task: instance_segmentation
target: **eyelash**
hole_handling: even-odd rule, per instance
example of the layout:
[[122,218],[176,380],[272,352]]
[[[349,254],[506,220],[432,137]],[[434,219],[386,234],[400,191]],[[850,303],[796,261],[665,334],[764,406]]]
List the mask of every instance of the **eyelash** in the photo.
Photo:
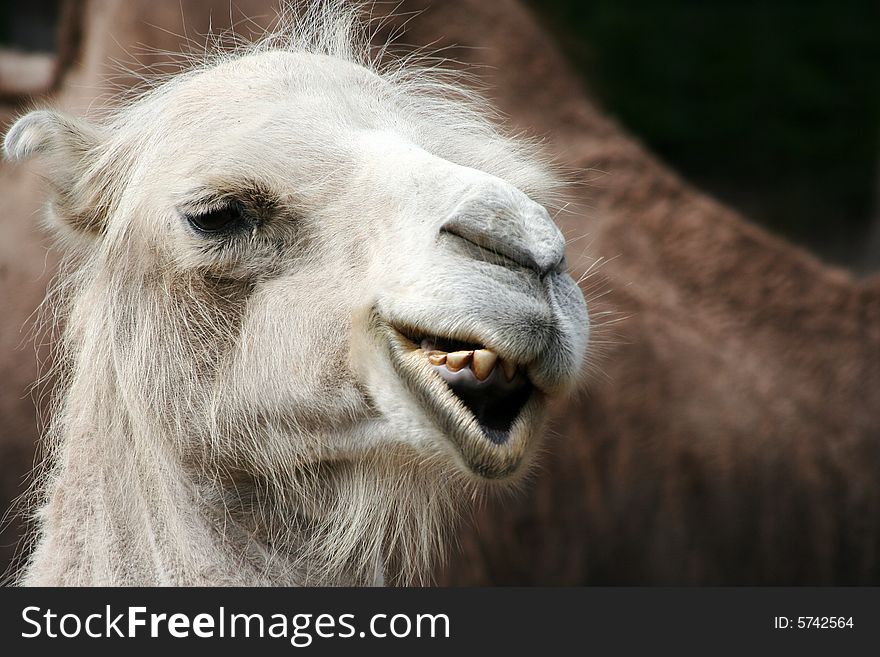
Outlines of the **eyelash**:
[[226,235],[237,231],[249,225],[242,206],[236,201],[230,201],[216,208],[203,212],[194,213],[184,215],[193,229],[199,233],[207,235]]

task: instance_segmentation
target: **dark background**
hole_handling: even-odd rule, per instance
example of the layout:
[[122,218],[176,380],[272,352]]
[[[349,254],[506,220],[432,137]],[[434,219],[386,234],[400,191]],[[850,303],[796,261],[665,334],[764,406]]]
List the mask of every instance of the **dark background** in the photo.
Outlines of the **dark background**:
[[[531,6],[553,32],[587,84],[609,112],[689,180],[768,228],[859,274],[880,269],[880,18],[880,4],[874,0],[775,0],[766,2],[736,0],[530,0]],[[7,1],[0,2],[0,45],[30,50],[51,50],[58,3],[51,0]]]
[[880,172],[880,3],[845,0],[768,1],[692,0],[557,0],[550,2],[531,0],[531,5],[541,13],[604,106],[630,130],[692,182],[771,229],[835,262],[862,273],[880,267],[878,192]]

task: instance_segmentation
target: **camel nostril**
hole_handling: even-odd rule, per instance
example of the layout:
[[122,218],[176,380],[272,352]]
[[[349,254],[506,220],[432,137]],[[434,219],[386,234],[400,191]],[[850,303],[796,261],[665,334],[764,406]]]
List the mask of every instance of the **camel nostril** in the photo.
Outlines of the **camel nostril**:
[[[465,231],[458,231],[454,227],[444,226],[440,233],[451,235],[466,243],[469,248],[469,253],[478,259],[484,259],[497,262],[501,261],[507,265],[513,267],[517,266],[532,270],[542,279],[551,269],[541,267],[529,253],[492,241],[482,239]],[[480,251],[486,251],[489,255],[480,255]]]
[[546,279],[553,274],[566,274],[568,270],[567,258],[563,255],[553,266],[542,272],[540,274],[542,281]]
[[542,278],[564,266],[564,239],[545,209],[514,188],[501,188],[463,201],[450,215],[441,228],[441,233],[449,233],[492,253],[506,258],[523,267],[533,270]]

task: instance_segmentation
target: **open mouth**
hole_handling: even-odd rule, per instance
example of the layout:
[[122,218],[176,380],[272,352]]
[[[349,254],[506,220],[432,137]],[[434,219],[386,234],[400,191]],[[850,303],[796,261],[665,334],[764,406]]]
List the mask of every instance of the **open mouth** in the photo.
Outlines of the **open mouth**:
[[481,345],[433,336],[421,339],[419,346],[435,372],[474,416],[486,437],[495,444],[502,444],[508,441],[513,423],[519,415],[532,392],[532,385],[525,373],[513,362],[502,359],[493,351]]
[[467,341],[454,337],[431,335],[415,329],[393,326],[373,311],[373,324],[383,338],[391,366],[409,393],[455,449],[469,470],[485,479],[505,479],[519,470],[536,443],[533,439],[544,413],[545,395],[531,381],[524,366],[515,362],[482,343]]

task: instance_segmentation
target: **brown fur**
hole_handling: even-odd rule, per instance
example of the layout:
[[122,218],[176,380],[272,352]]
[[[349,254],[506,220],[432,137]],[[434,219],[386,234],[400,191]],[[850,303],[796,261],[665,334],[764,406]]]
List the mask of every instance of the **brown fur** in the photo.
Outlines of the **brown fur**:
[[[594,332],[602,352],[587,390],[561,409],[540,470],[521,496],[492,502],[461,537],[462,547],[440,579],[446,583],[582,584],[587,583],[875,583],[880,581],[880,426],[880,280],[858,280],[769,235],[682,182],[596,109],[533,17],[513,0],[487,3],[476,0],[450,0],[444,3],[404,2],[401,11],[427,10],[409,23],[400,41],[454,47],[444,55],[490,67],[479,71],[496,103],[523,129],[546,136],[564,164],[584,169],[570,212],[557,218],[571,242],[569,258],[577,273],[590,263],[583,253],[609,259],[584,285],[588,297],[610,290],[592,305],[593,317],[606,310],[618,321]],[[35,376],[32,350],[13,350],[22,341],[19,329],[44,293],[44,257],[32,218],[40,202],[35,180],[4,162],[0,176],[7,211],[0,241],[0,278],[5,316],[0,328],[4,486],[7,495],[18,486],[33,440],[33,405],[23,392]],[[176,4],[107,2],[87,6],[83,63],[69,78],[87,84],[62,93],[64,103],[80,108],[94,94],[99,63],[119,54],[105,26],[111,25],[120,44],[146,43],[173,50],[176,40],[144,23],[181,31]],[[190,34],[207,29],[206,5],[214,5],[214,26],[229,12],[208,2],[186,6]],[[237,4],[256,15],[269,13],[253,2]]]

